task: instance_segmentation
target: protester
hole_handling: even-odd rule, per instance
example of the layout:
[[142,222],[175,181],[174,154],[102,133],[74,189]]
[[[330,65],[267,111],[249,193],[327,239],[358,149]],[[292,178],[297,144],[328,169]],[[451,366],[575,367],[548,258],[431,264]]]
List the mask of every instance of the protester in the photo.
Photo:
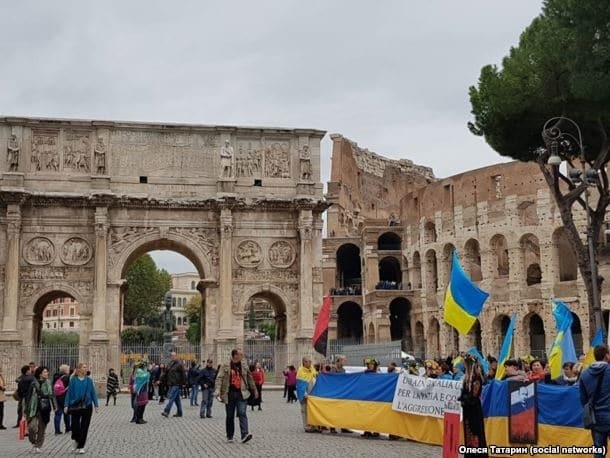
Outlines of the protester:
[[[594,352],[595,362],[582,372],[579,385],[580,395],[580,401],[583,406],[591,401],[595,414],[595,424],[591,431],[594,446],[605,449],[610,435],[610,366],[608,363],[610,360],[610,351],[608,345],[604,344],[595,347]],[[595,454],[594,457],[604,457],[604,454]]]
[[189,368],[187,377],[188,379],[188,384],[190,388],[190,406],[198,406],[198,400],[199,378],[200,374],[199,373],[199,369],[195,361],[191,361],[190,368]]
[[46,428],[50,421],[51,411],[56,409],[57,405],[53,393],[53,388],[49,379],[49,369],[43,366],[36,368],[34,375],[35,381],[30,384],[30,388],[27,396],[24,411],[27,420],[28,428],[28,438],[33,447],[34,453],[40,453],[44,443]]
[[313,388],[317,375],[317,371],[312,365],[312,359],[306,356],[302,358],[302,366],[298,368],[297,377],[297,397],[301,405],[301,412],[304,429],[306,433],[311,433],[319,431],[319,430],[308,425],[307,420],[307,399],[309,394]]
[[167,404],[161,415],[167,418],[171,410],[172,404],[176,403],[177,413],[172,416],[177,417],[182,417],[182,408],[180,396],[181,387],[182,387],[187,383],[183,366],[178,360],[176,352],[170,352],[170,359],[171,361],[167,368],[166,381],[168,388],[169,386],[168,400]]
[[57,435],[62,434],[61,429],[61,420],[63,415],[65,429],[65,433],[71,432],[71,422],[70,415],[64,414],[65,401],[65,397],[69,382],[70,366],[64,364],[59,367],[59,372],[53,376],[53,393],[56,399],[57,405],[57,409],[55,410],[54,423],[55,434]]
[[136,366],[134,380],[134,391],[135,395],[134,404],[134,408],[136,420],[135,424],[143,424],[147,423],[143,418],[145,408],[149,400],[148,389],[150,378],[150,373],[146,368],[145,362],[139,362]]
[[17,424],[13,427],[18,429],[23,416],[26,401],[25,400],[28,394],[30,389],[30,385],[36,380],[31,369],[31,365],[26,365],[21,368],[21,376],[16,380],[17,384],[17,393],[16,397],[18,402],[18,408],[17,406],[18,413]]
[[258,393],[251,373],[246,364],[242,363],[243,353],[239,350],[233,349],[231,353],[231,359],[228,365],[222,365],[218,373],[219,379],[217,383],[216,397],[220,399],[226,405],[226,436],[229,443],[233,442],[235,426],[234,420],[236,410],[239,421],[241,436],[241,442],[246,443],[252,439],[252,435],[249,431],[246,410],[247,399],[251,396],[258,397]]
[[258,406],[258,411],[262,410],[261,404],[262,402],[262,389],[265,379],[264,372],[259,363],[258,362],[250,366],[250,370],[253,378],[258,395],[259,396],[255,399],[251,396],[249,399],[249,404],[254,411],[254,407]]
[[[477,359],[470,355],[465,355],[463,359],[465,367],[465,372],[461,394],[459,398],[462,408],[463,416],[464,446],[469,447],[483,448],[486,447],[486,443],[483,412],[481,402],[482,389],[484,382],[484,376],[480,365]],[[488,457],[488,453],[466,453],[463,458]]]
[[489,370],[487,374],[486,375],[488,380],[492,380],[495,379],[497,370],[498,362],[496,358],[492,356],[488,356],[487,360],[489,364]]
[[6,393],[5,395],[6,387],[6,383],[4,377],[3,378],[1,367],[0,369],[0,430],[3,430],[7,429],[4,425],[4,406],[6,399]]
[[213,360],[208,359],[204,368],[200,372],[199,383],[202,390],[202,401],[200,409],[200,418],[212,418],[212,409],[214,398],[215,385],[217,373],[216,369],[213,366]]
[[550,383],[550,374],[545,364],[542,360],[536,359],[530,363],[531,370],[528,377],[529,381],[541,382],[542,383],[549,381]]
[[99,406],[97,394],[92,379],[86,375],[87,371],[87,366],[83,363],[79,363],[76,367],[75,374],[71,377],[66,394],[64,413],[71,415],[72,429],[72,439],[74,442],[74,451],[78,454],[84,454],[87,437],[92,415],[93,405],[97,414]]
[[[366,358],[364,361],[366,368],[364,371],[365,374],[378,374],[378,369],[379,363],[373,358]],[[379,433],[375,432],[365,431],[360,436],[368,438],[375,437],[379,437]]]
[[529,380],[525,372],[519,370],[519,364],[515,359],[510,359],[504,362],[505,372],[502,379],[509,381],[516,381],[525,382]]
[[552,383],[560,385],[572,386],[578,382],[578,375],[574,371],[575,363],[571,362],[565,362],[562,367],[563,371],[562,375],[556,379],[552,380]]
[[130,403],[132,410],[132,417],[130,421],[131,423],[135,423],[137,420],[136,409],[136,405],[135,400],[136,402],[135,379],[135,374],[137,367],[135,364],[129,377],[128,388],[130,395]]
[[286,375],[286,381],[288,392],[287,399],[287,403],[293,403],[298,401],[296,394],[297,380],[297,371],[294,365],[289,365]]
[[106,389],[107,397],[105,406],[108,406],[109,401],[112,396],[113,399],[113,405],[116,405],[116,399],[119,388],[119,382],[118,377],[112,367],[109,371],[107,381]]

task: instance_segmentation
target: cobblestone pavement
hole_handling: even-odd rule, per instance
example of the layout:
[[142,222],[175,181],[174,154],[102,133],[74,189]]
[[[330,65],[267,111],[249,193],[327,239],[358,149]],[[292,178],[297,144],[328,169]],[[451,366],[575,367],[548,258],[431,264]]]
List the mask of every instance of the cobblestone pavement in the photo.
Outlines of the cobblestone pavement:
[[[242,457],[301,457],[305,456],[342,457],[441,457],[441,448],[405,441],[390,442],[386,439],[364,439],[355,434],[305,434],[301,429],[299,404],[285,404],[281,392],[263,392],[263,412],[247,410],[253,440],[249,443],[226,443],[224,406],[215,402],[213,419],[200,419],[198,407],[189,407],[189,400],[182,400],[184,414],[183,418],[163,418],[160,414],[163,407],[153,400],[148,404],[145,414],[146,425],[130,424],[131,412],[128,395],[119,396],[116,406],[106,407],[101,403],[98,415],[94,413],[84,456],[107,457],[165,457],[169,458],[202,456],[217,457],[237,456]],[[0,430],[0,458],[31,456],[32,447],[26,437],[25,441],[17,441],[17,429]],[[40,456],[70,456],[72,443],[68,435],[54,435],[52,423],[47,426],[45,443]],[[5,426],[13,426],[16,418],[16,403],[11,400],[5,403]],[[236,437],[239,437],[239,427],[236,419]]]

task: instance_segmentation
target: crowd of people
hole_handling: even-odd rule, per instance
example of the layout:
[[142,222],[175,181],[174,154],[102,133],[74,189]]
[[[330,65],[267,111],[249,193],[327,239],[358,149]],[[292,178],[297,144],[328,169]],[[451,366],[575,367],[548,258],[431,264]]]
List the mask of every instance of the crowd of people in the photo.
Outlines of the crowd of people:
[[338,288],[331,288],[329,293],[333,296],[348,296],[361,295],[362,293],[361,285],[356,284],[356,285],[349,286]]

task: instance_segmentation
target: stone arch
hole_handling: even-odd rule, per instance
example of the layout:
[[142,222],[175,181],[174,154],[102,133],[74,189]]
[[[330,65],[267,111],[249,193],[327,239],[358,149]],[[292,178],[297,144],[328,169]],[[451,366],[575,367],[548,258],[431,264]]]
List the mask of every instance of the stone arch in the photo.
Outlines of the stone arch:
[[[496,347],[492,349],[498,354],[501,348],[508,330],[510,323],[510,317],[505,314],[499,314],[493,319],[492,323],[492,327],[493,335],[497,338]],[[512,350],[514,352],[514,344]]]
[[431,221],[427,221],[424,225],[424,244],[434,243],[437,241],[437,237],[435,224]]
[[368,343],[375,343],[376,341],[375,325],[371,322],[368,327]]
[[392,341],[401,340],[404,347],[410,350],[412,349],[411,328],[410,316],[411,308],[411,304],[409,300],[403,297],[397,297],[390,302],[389,306],[390,332],[390,337]]
[[482,281],[482,276],[481,261],[480,246],[478,240],[471,238],[465,244],[464,249],[465,253],[464,260],[464,266],[466,270],[469,274],[472,281]]
[[80,316],[89,314],[91,311],[90,307],[87,307],[83,295],[77,290],[69,284],[62,282],[45,286],[36,292],[36,293],[27,303],[25,314],[31,316],[31,331],[32,341],[34,345],[41,345],[41,337],[43,313],[47,305],[55,299],[63,297],[70,297],[80,304]]
[[556,267],[557,275],[559,281],[572,281],[577,279],[577,270],[578,266],[576,258],[569,242],[564,228],[560,227],[555,230],[552,236],[554,256],[554,261],[553,263]]
[[393,232],[386,232],[379,236],[377,244],[378,246],[378,250],[401,250],[401,245],[402,241],[400,236]]
[[349,243],[341,245],[337,250],[336,255],[336,283],[337,287],[345,287],[357,285],[360,285],[362,281],[361,277],[362,273],[361,272],[362,264],[360,254],[360,248],[353,244]]
[[264,299],[273,308],[275,316],[274,317],[276,328],[276,341],[283,343],[287,340],[288,329],[287,324],[296,317],[291,316],[293,311],[288,306],[291,302],[282,289],[270,284],[252,286],[243,292],[239,306],[238,314],[245,316],[248,310],[248,306],[251,300],[259,298]]
[[538,237],[530,233],[522,236],[519,241],[521,252],[523,268],[526,274],[526,282],[528,286],[540,283],[542,278],[540,263],[540,246]]
[[421,289],[422,287],[421,257],[418,251],[416,251],[413,256],[412,271],[413,272],[412,276],[412,280],[413,284],[412,285],[414,289]]
[[345,301],[337,309],[337,338],[341,340],[349,340],[357,343],[361,342],[363,335],[363,315],[362,308],[357,303],[350,301]]
[[577,356],[581,355],[583,352],[583,338],[581,325],[580,318],[573,312],[571,312],[573,320],[571,327],[571,331],[574,345]]
[[490,246],[495,265],[494,272],[494,278],[509,277],[509,257],[507,240],[505,236],[501,234],[495,234],[490,241]]
[[[400,263],[396,257],[392,256],[386,256],[379,261],[379,280],[382,285],[377,285],[384,289],[400,289],[401,278],[402,276]],[[397,288],[388,288],[391,286],[395,286]],[[396,285],[389,285],[393,282]]]
[[543,320],[537,313],[533,312],[524,317],[524,335],[529,335],[529,346],[531,354],[536,357],[542,357],[545,355],[546,341],[546,337]]
[[447,286],[449,282],[452,264],[452,257],[455,247],[452,243],[448,243],[443,246],[442,261],[441,259],[442,264],[442,268],[441,270],[443,278],[442,279],[442,286]]
[[414,328],[414,333],[415,337],[414,342],[414,351],[416,357],[425,358],[425,347],[424,326],[421,321],[416,321]]
[[431,249],[426,252],[425,260],[426,270],[426,287],[429,292],[436,291],[438,288],[438,278],[437,261],[436,254],[435,250]]
[[211,261],[201,247],[185,236],[173,233],[168,233],[162,236],[156,233],[152,233],[136,240],[122,250],[118,257],[110,266],[108,279],[112,282],[117,282],[124,277],[125,273],[131,264],[142,255],[154,250],[167,250],[176,252],[185,256],[195,267],[201,279],[206,278],[206,274],[211,277],[213,272]]
[[427,356],[432,358],[436,358],[440,357],[440,325],[438,320],[434,317],[432,317],[429,322],[428,328],[427,349]]

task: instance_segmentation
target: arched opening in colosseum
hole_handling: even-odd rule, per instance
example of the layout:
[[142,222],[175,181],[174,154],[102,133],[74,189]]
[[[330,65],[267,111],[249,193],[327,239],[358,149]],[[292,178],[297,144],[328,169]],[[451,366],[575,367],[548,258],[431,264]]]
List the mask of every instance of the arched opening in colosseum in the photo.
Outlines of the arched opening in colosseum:
[[571,327],[571,331],[573,339],[575,349],[577,356],[581,355],[583,352],[583,338],[581,324],[579,317],[572,311],[572,315],[573,321]]
[[450,243],[444,245],[442,257],[442,269],[441,269],[443,277],[442,280],[442,285],[447,286],[449,282],[451,272],[453,251],[455,250],[455,246]]
[[523,267],[526,274],[526,282],[528,286],[540,283],[542,278],[540,263],[540,247],[538,238],[532,234],[526,234],[520,238],[520,245],[523,262]]
[[[504,314],[500,314],[495,317],[492,324],[493,333],[497,340],[495,343],[495,347],[499,353],[507,333],[510,322],[510,317]],[[513,353],[514,345],[510,352]]]
[[341,304],[337,311],[337,338],[345,341],[349,341],[355,343],[360,343],[363,336],[363,315],[361,307],[355,302],[348,301]]
[[432,292],[437,291],[438,287],[438,283],[437,262],[436,254],[434,250],[431,249],[426,252],[425,258],[426,272],[426,287],[428,292]]
[[480,351],[482,351],[482,335],[481,326],[478,318],[468,334],[470,338],[471,344],[475,347]]
[[412,285],[414,289],[421,289],[422,287],[421,259],[419,252],[416,251],[413,256],[412,271]]
[[436,228],[434,223],[430,221],[429,221],[425,223],[424,228],[424,244],[435,243],[437,240]]
[[379,278],[380,282],[375,289],[402,289],[401,286],[402,275],[400,263],[394,256],[386,256],[379,261]]
[[435,358],[440,357],[440,328],[439,321],[434,317],[429,321],[427,344],[427,356]]
[[481,259],[479,242],[475,239],[469,239],[466,243],[464,249],[465,252],[464,261],[463,260],[465,270],[469,273],[471,280],[476,282],[482,280]]
[[391,341],[402,340],[407,349],[412,349],[411,334],[411,319],[410,321],[411,303],[405,298],[399,297],[392,300],[389,305],[390,333]]
[[368,329],[368,343],[375,343],[376,341],[375,331],[375,327],[373,323],[370,323]]
[[396,251],[401,250],[401,238],[395,233],[391,232],[387,232],[383,234],[378,238],[378,250],[384,251]]
[[451,339],[450,341],[452,346],[451,350],[452,350],[454,356],[458,356],[460,349],[459,337],[459,333],[456,329],[451,326],[447,325],[449,328],[449,334]]
[[424,325],[419,320],[415,324],[415,335],[414,350],[415,356],[422,358],[426,358],[425,348]]
[[496,278],[508,277],[509,273],[509,258],[507,241],[504,235],[499,234],[495,234],[490,241],[490,247],[492,251],[495,269],[494,276]]
[[539,358],[544,357],[545,353],[546,338],[543,319],[538,314],[533,313],[525,318],[526,330],[529,335],[530,353],[534,356]]
[[560,227],[554,231],[552,238],[554,250],[554,264],[558,272],[559,281],[574,281],[577,277],[577,261],[571,246],[569,242],[564,228]]
[[[32,342],[36,347],[42,344],[51,345],[55,342],[65,345],[70,343],[75,345],[79,343],[79,333],[82,323],[81,306],[75,298],[70,294],[64,291],[59,290],[55,290],[46,293],[37,300],[34,308],[32,334]],[[78,355],[78,348],[76,352]]]
[[270,336],[274,341],[285,344],[287,335],[287,314],[286,305],[278,295],[269,291],[263,291],[253,295],[246,301],[246,305],[244,321],[244,335],[246,340],[256,339],[266,336]]
[[361,264],[360,249],[354,244],[349,243],[343,245],[338,248],[336,256],[337,271],[336,284],[338,288],[343,288],[361,285]]

